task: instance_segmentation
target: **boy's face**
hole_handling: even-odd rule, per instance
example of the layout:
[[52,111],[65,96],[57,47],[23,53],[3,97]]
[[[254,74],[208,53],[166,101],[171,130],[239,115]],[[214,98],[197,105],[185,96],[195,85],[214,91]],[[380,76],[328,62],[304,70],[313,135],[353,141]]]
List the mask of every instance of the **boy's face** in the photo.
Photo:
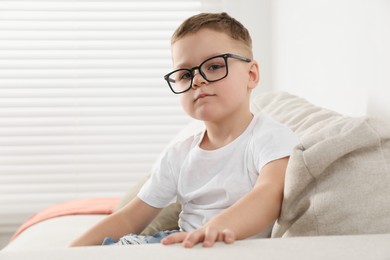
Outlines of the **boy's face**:
[[[216,122],[226,119],[233,115],[240,116],[240,113],[247,113],[249,109],[250,91],[257,85],[259,78],[258,66],[255,61],[247,62],[229,57],[228,62],[228,76],[216,82],[209,82],[200,75],[198,70],[194,71],[194,77],[191,90],[179,95],[182,106],[186,113],[192,117],[203,121]],[[249,57],[249,54],[240,42],[230,38],[227,34],[208,29],[203,29],[195,33],[186,36],[175,42],[172,46],[172,53],[174,69],[186,68],[189,69],[200,65],[205,60],[214,56],[227,53],[239,55],[245,57]]]

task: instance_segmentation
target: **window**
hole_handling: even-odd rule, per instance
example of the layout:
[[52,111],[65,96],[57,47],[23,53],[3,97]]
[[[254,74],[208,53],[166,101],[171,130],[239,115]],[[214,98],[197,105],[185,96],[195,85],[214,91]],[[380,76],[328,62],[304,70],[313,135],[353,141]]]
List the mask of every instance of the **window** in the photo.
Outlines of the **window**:
[[57,202],[85,197],[120,196],[136,181],[149,172],[151,165],[169,140],[189,119],[178,105],[177,96],[173,95],[162,76],[171,70],[169,42],[173,30],[187,17],[199,12],[203,6],[201,0],[146,1],[92,1],[88,0],[70,1],[31,1],[0,1],[0,203],[0,233],[13,232],[20,223],[33,213]]

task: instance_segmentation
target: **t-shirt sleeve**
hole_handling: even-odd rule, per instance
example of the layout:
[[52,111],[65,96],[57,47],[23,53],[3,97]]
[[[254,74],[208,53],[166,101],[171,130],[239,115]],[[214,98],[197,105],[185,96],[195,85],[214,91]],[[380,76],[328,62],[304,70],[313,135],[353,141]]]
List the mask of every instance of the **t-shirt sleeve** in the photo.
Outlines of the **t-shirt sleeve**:
[[167,206],[172,202],[176,195],[177,189],[176,181],[170,165],[169,152],[165,152],[165,153],[157,162],[154,166],[152,170],[152,174],[148,181],[142,187],[137,196],[143,201],[153,207],[158,208],[163,208]]
[[272,119],[267,117],[262,124],[261,131],[255,136],[253,145],[252,147],[255,164],[258,172],[268,163],[274,160],[280,159],[284,157],[290,156],[295,146],[299,143],[299,139],[293,131],[287,127]]

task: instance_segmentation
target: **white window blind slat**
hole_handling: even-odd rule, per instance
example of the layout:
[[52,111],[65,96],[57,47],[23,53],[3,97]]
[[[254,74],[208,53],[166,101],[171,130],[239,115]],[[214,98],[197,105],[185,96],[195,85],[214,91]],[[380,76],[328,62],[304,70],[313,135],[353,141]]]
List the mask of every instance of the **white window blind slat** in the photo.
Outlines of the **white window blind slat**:
[[[157,57],[160,58],[170,59],[170,51],[167,49],[163,50],[157,49],[122,50],[118,49],[106,50],[107,49],[101,50],[32,50],[26,49],[24,50],[0,50],[0,60],[7,59],[134,59],[132,58],[141,59],[153,59]],[[165,48],[168,48],[167,44]]]
[[[61,107],[51,108],[50,110],[40,107],[31,108],[17,107],[5,107],[0,110],[0,117],[4,118],[11,117],[50,117],[54,116],[58,117],[75,116],[85,116],[99,114],[103,116],[137,115],[139,110],[143,110],[143,115],[147,116],[151,116],[155,114],[155,107],[151,106],[144,106],[130,107],[120,107],[122,106],[110,107],[67,107],[63,108]],[[159,111],[163,114],[178,115],[182,115],[175,106],[170,107],[166,106],[167,107],[161,107]]]
[[124,69],[128,70],[129,68],[136,69],[140,67],[149,67],[152,69],[164,69],[171,64],[165,59],[150,59],[152,60],[140,59],[129,60],[121,59],[107,59],[101,60],[97,59],[89,60],[73,60],[69,59],[61,60],[32,60],[20,59],[16,60],[10,59],[8,60],[2,60],[0,63],[0,69],[68,69],[72,68],[83,69],[92,69],[90,68],[98,69],[107,68]]
[[21,21],[14,20],[0,25],[0,30],[10,30],[14,31],[25,30],[49,30],[56,31],[69,30],[76,31],[93,30],[100,31],[111,30],[114,28],[117,30],[129,31],[134,30],[144,30],[148,31],[155,30],[166,30],[166,28],[175,27],[178,22],[172,21],[160,21],[162,20],[150,21],[147,20],[143,21],[76,21],[52,21],[48,23],[44,21],[31,21],[27,24]]
[[[110,84],[110,89],[121,88],[128,88],[128,86],[132,86],[131,90],[139,91],[139,89],[155,89],[158,91],[164,90],[162,91],[166,92],[165,88],[161,88],[161,78],[149,78],[145,79],[137,78],[113,78],[107,79],[103,78],[99,78],[99,82],[93,79],[82,78],[74,79],[66,79],[64,78],[59,81],[56,79],[50,79],[46,78],[42,79],[16,79],[0,79],[0,90],[8,88],[16,89],[20,88],[27,89],[35,89],[39,88],[54,89],[67,88],[67,89],[100,88],[106,88],[107,84]],[[148,91],[150,95],[154,95],[155,91]]]
[[0,70],[0,78],[17,78],[15,77],[24,78],[144,78],[148,77],[161,78],[163,77],[158,75],[164,75],[165,70],[161,69],[151,69],[153,68],[139,69],[139,68],[130,70],[121,68],[119,69],[62,69],[49,69],[45,70],[37,69],[24,69],[16,70],[10,69],[4,70]]
[[0,235],[15,231],[18,226],[31,215],[55,203],[78,198],[120,196],[149,171],[159,154],[175,133],[190,120],[182,111],[177,96],[171,93],[162,76],[171,70],[170,37],[174,29],[186,18],[202,10],[202,0],[145,1],[117,0],[42,1],[28,0],[24,1],[0,1]]
[[145,10],[161,12],[166,11],[192,11],[200,9],[200,1],[185,1],[185,5],[178,4],[179,1],[150,1],[146,0],[142,1],[101,1],[52,1],[4,1],[2,5],[4,10],[15,10],[19,11],[26,10],[33,11],[31,10],[42,11],[113,11],[124,10],[139,11],[143,11]]
[[0,154],[5,157],[1,161],[4,159],[8,161],[9,158],[13,156],[28,156],[32,153],[34,153],[34,156],[46,155],[50,156],[66,154],[87,154],[107,154],[108,149],[115,150],[115,154],[126,154],[139,153],[137,154],[146,153],[155,153],[160,151],[165,147],[161,144],[157,145],[153,144],[146,145],[143,143],[137,144],[133,144],[130,148],[128,144],[112,143],[108,144],[104,143],[91,145],[87,143],[82,145],[78,144],[55,144],[55,146],[48,144],[37,147],[33,144],[29,143],[28,144],[18,145],[18,144],[11,146],[2,146],[0,150]]
[[[122,163],[111,164],[99,163],[84,163],[79,165],[69,164],[62,164],[52,165],[48,164],[34,165],[1,165],[0,169],[2,173],[2,180],[6,183],[30,183],[31,178],[38,183],[42,183],[47,182],[52,183],[56,183],[65,179],[71,182],[74,181],[73,177],[77,176],[77,178],[88,178],[90,182],[95,179],[90,177],[95,175],[99,176],[104,175],[111,174],[111,172],[116,172],[121,175],[127,175],[126,177],[132,180],[137,180],[140,176],[133,175],[129,175],[128,172],[137,171],[141,171],[145,168],[143,163]],[[57,174],[53,174],[54,170]],[[110,171],[107,170],[109,167]]]
[[[107,39],[105,40],[96,41],[86,40],[69,41],[65,40],[25,40],[21,41],[15,40],[0,41],[0,50],[25,50],[27,45],[29,50],[97,50],[113,50],[111,49],[120,50],[131,50],[138,49],[143,50],[154,49],[158,50],[160,49],[164,51],[164,55],[166,55],[166,46],[167,42],[163,40],[122,40],[120,41],[118,40]],[[152,58],[157,58],[155,57],[148,56]],[[147,53],[145,50],[145,54]]]
[[139,125],[147,126],[148,125],[165,124],[170,123],[174,124],[179,122],[183,122],[181,117],[177,117],[169,116],[162,118],[157,115],[149,117],[142,116],[126,117],[86,117],[78,118],[77,120],[71,117],[63,118],[65,117],[56,117],[50,118],[46,117],[34,118],[7,118],[0,121],[0,127],[4,127],[8,126],[15,127],[27,127],[32,126],[36,127],[45,126],[66,126],[71,125],[76,123],[81,126],[86,126],[90,125],[97,126],[113,125],[111,126],[131,125],[135,125],[135,121]]
[[166,31],[159,30],[149,31],[142,30],[132,31],[118,31],[114,30],[107,30],[102,32],[98,31],[70,31],[64,30],[58,31],[54,30],[48,31],[35,30],[31,31],[30,30],[26,31],[21,30],[15,31],[4,30],[0,30],[0,40],[4,39],[19,40],[87,40],[98,40],[111,39],[115,40],[119,39],[130,40],[142,40],[146,39],[151,40],[159,40],[168,38],[172,32],[168,30]]
[[[164,11],[161,12],[157,11],[141,11],[137,10],[133,11],[123,11],[120,7],[115,11],[95,11],[91,12],[85,11],[45,11],[47,12],[39,11],[22,11],[24,10],[16,11],[3,11],[0,20],[27,20],[40,21],[44,20],[51,21],[65,21],[69,20],[74,21],[95,21],[93,20],[102,21],[141,21],[145,20],[152,21],[161,21],[159,20],[168,21],[183,20],[194,14],[194,12],[185,10],[183,11],[170,11],[172,12]],[[158,1],[154,3],[150,3],[150,5],[158,5]],[[72,2],[77,6],[77,2]],[[175,2],[180,5],[179,1]],[[184,4],[185,0],[181,3]]]
[[42,88],[26,88],[28,89],[20,88],[8,88],[0,89],[0,96],[3,98],[13,98],[22,97],[26,98],[49,97],[69,97],[67,98],[76,97],[99,97],[103,96],[112,97],[131,97],[135,95],[138,97],[161,96],[167,90],[160,88],[153,88],[153,94],[150,94],[152,88],[148,88],[146,87],[138,87],[134,89],[124,88],[126,87],[109,89],[105,88]]
[[[59,176],[55,179],[50,179],[49,176],[44,175],[38,176],[34,178],[27,178],[30,176],[21,176],[20,180],[29,179],[29,187],[44,187],[56,185],[59,183],[66,184],[74,185],[74,182],[69,181],[69,177],[72,177],[77,180],[80,185],[90,184],[91,182],[90,176],[80,175],[76,175],[69,172],[63,176]],[[94,179],[94,183],[98,183],[100,184],[105,183],[109,183],[113,182],[115,185],[115,181],[108,180],[110,176],[106,174],[99,175],[98,173],[94,173],[95,178]],[[13,183],[12,186],[7,186],[8,194],[19,193],[24,192],[23,190],[18,188],[13,187],[21,187],[20,185],[18,186]],[[45,190],[39,190],[36,192],[42,192]],[[121,174],[125,175],[126,173]],[[5,181],[7,182],[7,178]],[[5,193],[4,191],[1,192]],[[61,180],[61,182],[58,181]],[[126,176],[121,176],[124,177]]]
[[5,146],[36,146],[41,145],[41,146],[64,145],[70,144],[75,145],[81,145],[92,144],[96,145],[113,144],[129,144],[136,145],[141,144],[143,145],[148,142],[154,143],[158,142],[162,139],[167,138],[167,135],[160,134],[151,136],[146,134],[138,133],[140,134],[128,135],[122,135],[110,136],[96,135],[80,136],[76,137],[62,136],[0,136],[0,145],[4,147]]
[[53,136],[70,135],[68,136],[77,135],[115,135],[120,134],[124,135],[128,134],[132,135],[137,134],[148,134],[152,135],[157,132],[156,127],[158,127],[158,133],[163,133],[168,135],[172,135],[172,131],[175,132],[179,126],[170,124],[172,125],[143,125],[121,126],[102,126],[98,127],[94,126],[71,126],[63,127],[65,126],[57,127],[53,126],[49,127],[31,127],[27,130],[26,127],[2,127],[0,130],[0,136],[24,136],[27,134],[30,136]]

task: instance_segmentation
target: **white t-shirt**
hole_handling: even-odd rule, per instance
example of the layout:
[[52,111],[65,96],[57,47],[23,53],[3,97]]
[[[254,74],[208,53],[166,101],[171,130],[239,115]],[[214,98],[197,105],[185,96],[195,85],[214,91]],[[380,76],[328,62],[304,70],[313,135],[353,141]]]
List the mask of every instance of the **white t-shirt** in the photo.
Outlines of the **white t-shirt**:
[[154,168],[151,178],[147,181],[138,194],[138,197],[146,203],[157,208],[163,208],[170,204],[176,197],[183,207],[179,220],[179,225],[182,231],[191,231],[200,227],[207,223],[212,217],[233,204],[252,189],[263,166],[274,160],[289,156],[293,148],[298,142],[298,138],[291,130],[264,114],[260,113],[255,115],[248,127],[240,136],[224,147],[214,150],[203,150],[199,146],[205,132],[204,130],[192,136],[169,147]]

